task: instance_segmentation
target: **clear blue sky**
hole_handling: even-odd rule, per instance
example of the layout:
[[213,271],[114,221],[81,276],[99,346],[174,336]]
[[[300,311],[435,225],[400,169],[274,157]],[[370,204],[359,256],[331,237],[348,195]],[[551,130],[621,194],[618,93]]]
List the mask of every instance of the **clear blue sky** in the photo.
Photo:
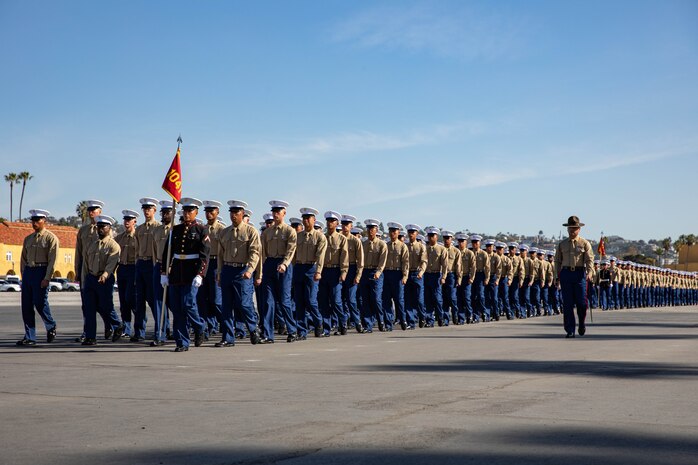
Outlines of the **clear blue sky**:
[[[275,2],[16,1],[0,0],[0,174],[29,170],[35,177],[28,186],[23,209],[46,207],[56,216],[71,215],[78,200],[97,197],[108,203],[104,212],[119,217],[123,208],[137,208],[140,196],[166,197],[160,187],[181,131],[185,195],[206,199],[249,201],[258,223],[271,198],[291,201],[290,216],[305,206],[391,221],[478,231],[558,234],[569,214],[577,214],[587,225],[582,234],[595,240],[601,231],[639,240],[698,232],[698,1],[530,1],[464,2],[281,1]],[[8,185],[0,189],[0,216],[9,217]]]

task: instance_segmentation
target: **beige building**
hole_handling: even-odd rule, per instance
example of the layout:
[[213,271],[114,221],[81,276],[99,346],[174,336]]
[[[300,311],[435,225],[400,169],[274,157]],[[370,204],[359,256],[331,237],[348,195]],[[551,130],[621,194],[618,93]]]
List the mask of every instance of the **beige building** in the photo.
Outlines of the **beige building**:
[[[24,238],[33,232],[31,223],[11,222],[2,222],[0,226],[0,275],[20,275],[20,262]],[[57,236],[59,241],[59,249],[55,267],[54,277],[64,277],[70,280],[75,279],[75,248],[78,229],[67,226],[56,226],[48,224],[46,228]]]
[[698,272],[698,244],[695,244],[691,246],[683,245],[678,252],[678,264],[667,265],[668,268],[681,271]]

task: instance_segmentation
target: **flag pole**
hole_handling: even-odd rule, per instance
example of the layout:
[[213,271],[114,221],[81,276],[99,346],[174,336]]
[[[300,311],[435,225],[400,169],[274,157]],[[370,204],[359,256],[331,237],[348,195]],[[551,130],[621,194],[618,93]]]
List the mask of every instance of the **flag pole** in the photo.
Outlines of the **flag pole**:
[[[168,251],[166,260],[165,271],[165,275],[168,276],[170,269],[172,252],[171,248],[172,240],[172,232],[174,225],[174,220],[177,208],[178,202],[173,199],[173,216],[170,225],[168,239],[167,251]],[[166,307],[169,283],[163,286],[162,315],[160,315],[160,332],[159,336],[161,341],[162,332],[165,331],[164,326],[165,326],[167,307]]]
[[[173,213],[168,236],[167,255],[165,269],[165,275],[169,276],[172,252],[172,233],[177,209],[178,201],[171,195],[173,202]],[[160,329],[159,340],[162,340],[162,331],[165,331],[165,324],[167,312],[168,311],[166,305],[168,292],[169,283],[163,287],[163,296],[162,313],[160,316]],[[180,134],[177,140],[178,145],[177,150],[177,154],[179,154],[182,141],[181,134]]]

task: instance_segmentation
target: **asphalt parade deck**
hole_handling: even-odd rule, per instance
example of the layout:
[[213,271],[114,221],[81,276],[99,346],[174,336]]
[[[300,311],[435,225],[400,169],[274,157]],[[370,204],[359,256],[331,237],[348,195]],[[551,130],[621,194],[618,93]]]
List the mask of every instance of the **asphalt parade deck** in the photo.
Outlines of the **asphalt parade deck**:
[[698,307],[595,312],[585,338],[565,339],[560,316],[403,332],[356,334],[286,344],[281,336],[274,345],[251,346],[248,339],[231,348],[213,348],[214,340],[184,353],[172,353],[173,344],[158,349],[122,341],[89,348],[70,341],[82,330],[78,294],[50,294],[59,334],[55,343],[45,345],[45,331],[39,321],[37,348],[18,348],[13,344],[23,336],[18,294],[0,294],[0,464],[33,464],[358,464],[362,463],[399,464],[694,464],[698,462]]

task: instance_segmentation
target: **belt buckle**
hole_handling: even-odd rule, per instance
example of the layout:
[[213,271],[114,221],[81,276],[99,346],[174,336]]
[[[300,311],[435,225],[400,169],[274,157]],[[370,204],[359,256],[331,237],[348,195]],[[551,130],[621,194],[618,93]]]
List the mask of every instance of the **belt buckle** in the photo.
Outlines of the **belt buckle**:
[[570,271],[574,272],[576,267],[575,266],[571,266],[570,269]]

